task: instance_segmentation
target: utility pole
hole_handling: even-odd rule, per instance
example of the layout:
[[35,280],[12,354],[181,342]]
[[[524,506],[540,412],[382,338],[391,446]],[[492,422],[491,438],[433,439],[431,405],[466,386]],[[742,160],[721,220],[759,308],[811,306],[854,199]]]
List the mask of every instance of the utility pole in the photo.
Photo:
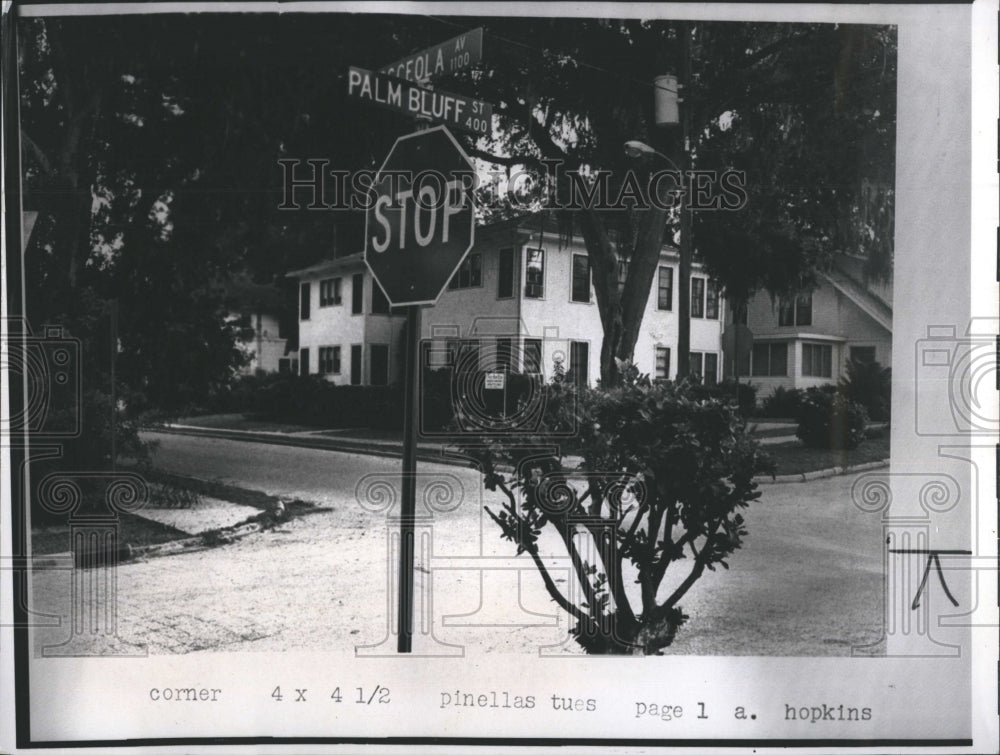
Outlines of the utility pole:
[[688,172],[691,168],[690,145],[691,112],[690,101],[691,54],[690,49],[690,22],[682,21],[679,26],[681,70],[678,80],[678,100],[681,129],[678,164],[683,174],[680,213],[680,255],[678,289],[678,331],[677,378],[682,378],[690,373],[690,347],[691,313],[690,305],[691,275],[693,248],[691,236],[692,219],[688,199]]

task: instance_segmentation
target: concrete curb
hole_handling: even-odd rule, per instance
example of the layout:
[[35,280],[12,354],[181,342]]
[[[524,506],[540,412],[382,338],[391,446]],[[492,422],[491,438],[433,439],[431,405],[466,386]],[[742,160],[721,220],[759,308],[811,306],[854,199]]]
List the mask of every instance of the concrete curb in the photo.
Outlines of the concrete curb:
[[[318,438],[296,435],[289,438],[288,434],[256,431],[230,430],[171,424],[144,428],[150,431],[155,432],[299,447],[395,458],[402,458],[402,444],[390,442],[380,443],[326,437]],[[835,467],[822,470],[773,477],[765,475],[755,477],[754,482],[761,484],[773,484],[803,482],[889,466],[889,459],[843,467]],[[418,445],[417,456],[418,461],[468,468],[471,462],[458,458],[443,456],[439,447],[436,454]]]
[[[321,511],[321,508],[311,508],[294,514],[285,515],[280,519],[269,519],[259,518],[224,528],[165,542],[140,546],[133,546],[127,543],[119,546],[116,562],[120,565],[134,562],[144,559],[188,553],[193,553],[233,543],[250,535],[270,529],[304,515]],[[68,569],[75,568],[75,554],[71,552],[63,552],[36,557],[32,559],[32,567],[39,569]]]
[[[167,542],[142,546],[130,546],[126,544],[119,549],[118,565],[131,563],[142,559],[186,553],[192,553],[213,548],[219,545],[233,542],[263,529],[263,523],[256,522],[245,525],[239,525],[233,533],[228,533],[213,543],[208,543],[202,534]],[[32,566],[39,569],[74,568],[74,552],[64,552],[33,559]]]
[[[402,443],[363,441],[326,436],[320,437],[295,435],[258,431],[231,430],[180,425],[166,425],[148,426],[142,429],[151,432],[184,435],[306,448],[316,450],[324,450],[396,458],[402,458]],[[442,455],[439,446],[436,453],[418,445],[417,459],[424,462],[463,467],[469,466],[469,462],[463,460]]]
[[824,478],[832,477],[872,469],[889,467],[889,459],[853,465],[788,475],[780,475],[773,477],[765,475],[754,477],[753,482],[760,484],[799,483]]

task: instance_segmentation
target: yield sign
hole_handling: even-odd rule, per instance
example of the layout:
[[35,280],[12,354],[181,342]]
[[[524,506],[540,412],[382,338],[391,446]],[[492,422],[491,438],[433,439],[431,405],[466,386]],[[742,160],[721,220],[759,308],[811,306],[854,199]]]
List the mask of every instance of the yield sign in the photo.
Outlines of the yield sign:
[[472,192],[476,175],[468,157],[446,127],[439,126],[398,138],[377,174],[372,189],[373,200],[366,214],[365,261],[392,306],[434,304],[474,243],[475,217]]

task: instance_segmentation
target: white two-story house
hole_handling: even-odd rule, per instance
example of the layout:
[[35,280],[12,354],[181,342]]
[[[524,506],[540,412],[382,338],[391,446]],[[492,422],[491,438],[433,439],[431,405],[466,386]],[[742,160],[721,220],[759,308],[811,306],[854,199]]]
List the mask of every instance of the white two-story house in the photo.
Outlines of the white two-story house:
[[[478,364],[479,369],[539,373],[549,380],[559,366],[579,381],[592,385],[598,380],[602,328],[583,240],[561,236],[551,217],[539,214],[478,228],[475,245],[435,305],[422,311],[421,335],[428,347],[429,366],[447,366],[461,354],[464,364]],[[404,316],[393,313],[358,253],[288,273],[300,281],[299,363],[302,374],[322,374],[334,382],[373,385],[397,382],[402,377]],[[678,325],[678,255],[676,249],[664,246],[633,356],[639,370],[653,377],[675,378]],[[725,307],[717,289],[695,264],[691,282],[691,368],[710,384],[722,378],[721,330]]]
[[402,375],[404,316],[392,313],[387,300],[364,263],[362,253],[358,252],[344,257],[324,261],[288,275],[299,279],[299,374],[318,374],[337,384],[364,385],[386,385],[399,381]]

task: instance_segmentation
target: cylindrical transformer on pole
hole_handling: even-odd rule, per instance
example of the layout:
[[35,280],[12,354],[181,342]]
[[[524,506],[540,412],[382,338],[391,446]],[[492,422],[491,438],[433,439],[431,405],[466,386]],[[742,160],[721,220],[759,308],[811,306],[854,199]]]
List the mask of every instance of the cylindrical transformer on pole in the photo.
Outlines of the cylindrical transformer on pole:
[[654,78],[654,104],[655,122],[657,126],[679,123],[678,90],[678,80],[676,75],[666,74]]

